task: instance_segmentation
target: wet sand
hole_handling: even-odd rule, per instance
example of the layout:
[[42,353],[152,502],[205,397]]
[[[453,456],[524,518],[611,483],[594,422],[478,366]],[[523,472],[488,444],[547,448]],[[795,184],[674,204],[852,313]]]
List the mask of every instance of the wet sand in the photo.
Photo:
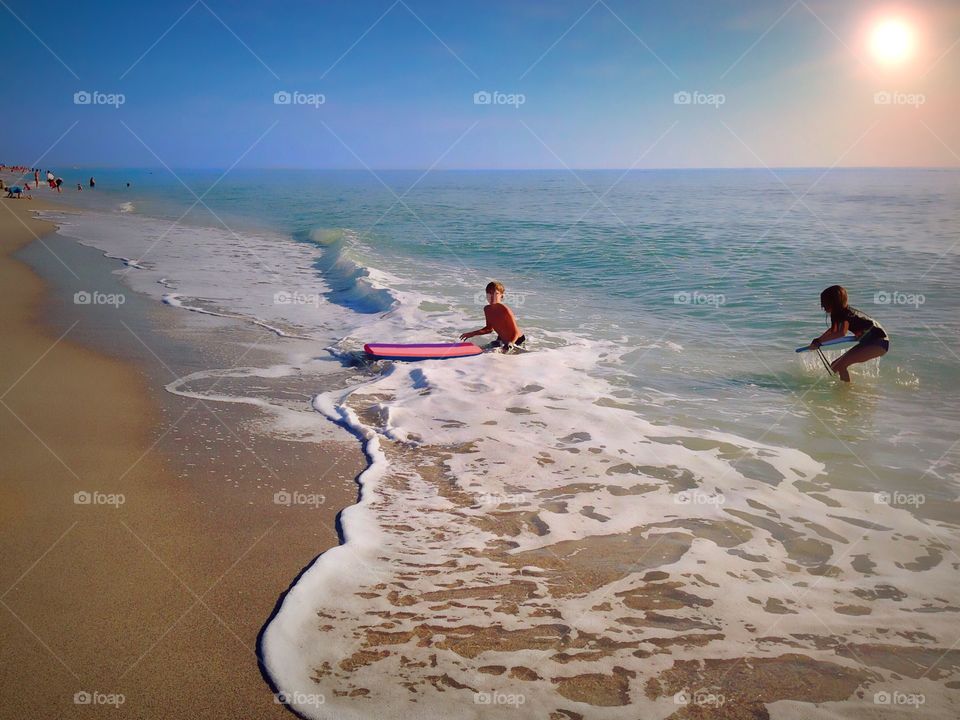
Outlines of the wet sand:
[[[54,226],[32,218],[32,211],[49,206],[37,200],[0,200],[0,285],[5,289],[0,318],[4,331],[0,383],[0,619],[0,718],[73,718],[118,705],[125,717],[290,718],[261,676],[256,650],[258,634],[287,586],[315,555],[338,542],[334,516],[357,497],[354,479],[364,463],[356,443],[293,443],[254,432],[258,409],[198,402],[164,392],[162,384],[180,369],[169,344],[146,332],[149,321],[131,313],[133,299],[119,308],[96,308],[71,303],[72,288],[52,287],[13,254],[23,251],[81,288],[92,282],[70,254],[72,241],[49,234]],[[323,493],[323,504],[290,508],[274,501],[275,492],[287,489]]]

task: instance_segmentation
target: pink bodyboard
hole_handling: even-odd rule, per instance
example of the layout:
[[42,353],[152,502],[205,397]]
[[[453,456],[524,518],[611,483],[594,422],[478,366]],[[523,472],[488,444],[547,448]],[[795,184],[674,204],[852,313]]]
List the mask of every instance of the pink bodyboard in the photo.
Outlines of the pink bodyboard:
[[409,360],[444,359],[477,355],[483,352],[481,348],[472,343],[464,342],[460,343],[406,344],[391,344],[369,343],[364,346],[364,350],[368,355],[380,359]]

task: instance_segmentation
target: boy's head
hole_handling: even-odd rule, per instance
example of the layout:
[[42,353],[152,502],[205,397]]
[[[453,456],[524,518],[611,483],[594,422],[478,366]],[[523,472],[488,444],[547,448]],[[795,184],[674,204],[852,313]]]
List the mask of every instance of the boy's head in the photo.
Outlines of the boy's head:
[[503,284],[497,281],[492,281],[487,284],[485,291],[489,303],[493,304],[502,301],[505,291]]

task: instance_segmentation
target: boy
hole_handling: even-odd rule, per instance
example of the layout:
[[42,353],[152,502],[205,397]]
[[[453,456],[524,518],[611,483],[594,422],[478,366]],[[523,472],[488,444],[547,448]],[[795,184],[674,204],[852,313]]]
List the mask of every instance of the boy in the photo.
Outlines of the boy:
[[493,281],[487,284],[485,291],[488,303],[484,308],[485,320],[486,324],[483,328],[462,334],[459,339],[466,340],[475,336],[488,334],[492,332],[497,332],[497,339],[488,345],[487,349],[497,349],[502,348],[502,352],[507,353],[525,344],[525,338],[518,326],[514,315],[510,308],[502,303],[505,289],[501,282]]

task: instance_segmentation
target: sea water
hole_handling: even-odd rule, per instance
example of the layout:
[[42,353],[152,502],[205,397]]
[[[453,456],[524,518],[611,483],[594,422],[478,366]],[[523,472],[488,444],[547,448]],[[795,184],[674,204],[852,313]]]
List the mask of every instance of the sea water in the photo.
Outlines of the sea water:
[[[484,285],[498,278],[529,342],[524,355],[362,366],[350,387],[316,386],[316,423],[337,423],[355,433],[370,458],[359,503],[342,516],[346,544],[323,555],[297,580],[263,634],[263,663],[293,708],[310,717],[400,717],[413,699],[425,717],[512,717],[517,707],[476,700],[482,692],[518,698],[537,717],[563,709],[598,717],[621,717],[624,700],[657,718],[674,712],[677,683],[667,673],[693,658],[776,660],[790,651],[867,674],[853,679],[880,691],[925,693],[930,712],[956,712],[941,671],[905,681],[872,655],[947,651],[955,639],[958,462],[958,220],[960,172],[941,170],[721,170],[545,172],[167,171],[84,169],[99,180],[97,189],[62,196],[90,212],[58,216],[64,233],[116,257],[126,282],[177,310],[227,315],[271,329],[280,353],[296,337],[290,361],[272,368],[226,368],[237,375],[298,373],[310,359],[356,366],[364,342],[450,341],[483,324]],[[818,292],[832,283],[846,286],[852,304],[877,319],[892,338],[888,356],[852,369],[851,386],[830,377],[815,354],[793,351],[826,329]]]

